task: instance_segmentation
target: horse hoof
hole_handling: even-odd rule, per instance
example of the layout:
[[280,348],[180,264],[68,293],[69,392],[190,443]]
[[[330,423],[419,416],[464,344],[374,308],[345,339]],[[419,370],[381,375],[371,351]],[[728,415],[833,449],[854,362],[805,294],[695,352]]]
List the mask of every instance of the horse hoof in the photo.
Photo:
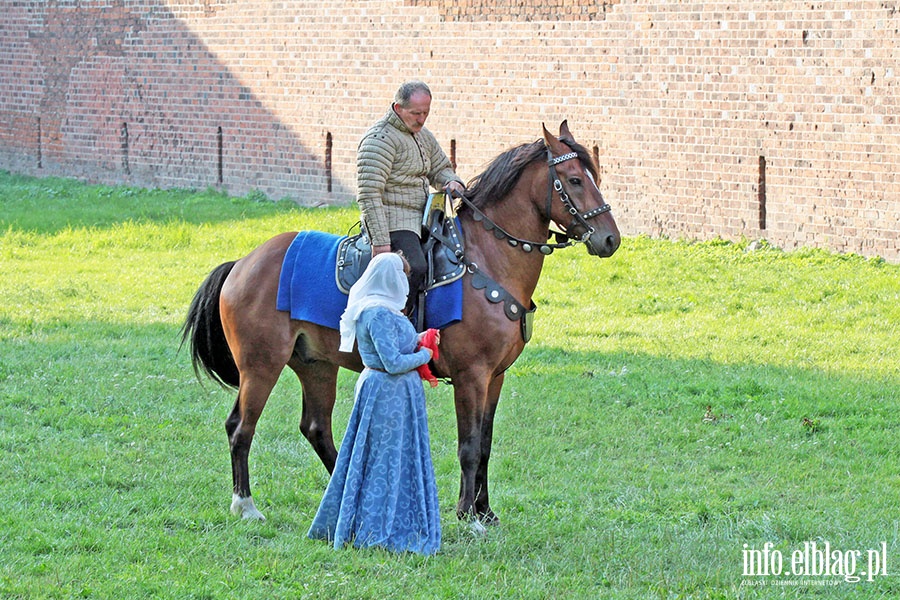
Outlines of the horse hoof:
[[491,510],[489,509],[485,512],[457,511],[457,516],[460,521],[470,522],[477,522],[484,526],[489,527],[500,526],[500,518]]
[[470,530],[474,535],[479,536],[483,536],[487,534],[487,529],[483,523],[479,520],[473,519],[468,524]]
[[251,520],[257,520],[263,522],[266,520],[265,516],[257,509],[253,500],[252,497],[242,498],[235,494],[234,493],[230,511],[236,516],[241,516],[242,519]]
[[497,516],[493,511],[489,509],[488,511],[482,514],[479,514],[478,519],[480,523],[486,526],[492,527],[500,525],[500,520]]

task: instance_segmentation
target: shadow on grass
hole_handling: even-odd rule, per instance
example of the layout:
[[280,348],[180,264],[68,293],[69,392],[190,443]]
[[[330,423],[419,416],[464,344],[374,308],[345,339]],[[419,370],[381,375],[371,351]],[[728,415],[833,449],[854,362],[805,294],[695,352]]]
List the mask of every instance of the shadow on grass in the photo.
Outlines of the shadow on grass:
[[[900,432],[900,382],[765,365],[723,365],[707,361],[622,353],[568,352],[532,344],[508,372],[497,416],[497,434],[508,444],[532,451],[544,448],[549,466],[573,452],[590,463],[601,456],[631,463],[628,448],[641,448],[639,455],[660,469],[706,452],[713,473],[741,468],[781,478],[787,473],[806,478],[810,468],[831,470],[838,467],[862,477],[884,470],[897,456],[890,438]],[[98,322],[60,323],[45,327],[23,326],[11,321],[2,324],[6,331],[0,363],[0,412],[11,433],[3,447],[10,451],[24,440],[51,454],[55,436],[77,439],[91,438],[116,442],[124,429],[158,429],[161,423],[179,424],[184,434],[221,442],[221,425],[234,399],[234,392],[195,378],[186,347],[179,352],[180,334],[172,325],[139,326]],[[287,372],[261,420],[264,429],[296,439],[308,461],[318,461],[297,431],[301,393],[295,378]],[[455,419],[449,387],[428,394],[433,401],[435,438],[450,452],[455,441]],[[342,420],[350,410],[354,374],[342,371],[336,419]]]
[[[601,420],[610,412],[637,411],[643,419],[687,418],[694,424],[730,429],[749,418],[754,426],[773,421],[788,422],[797,433],[809,436],[893,430],[900,421],[900,380],[880,379],[763,364],[720,364],[707,360],[672,358],[642,354],[565,351],[532,343],[508,372],[498,415],[502,419],[506,406],[532,404],[547,418],[565,422],[579,415]],[[233,394],[206,380],[198,382],[192,372],[188,348],[180,348],[180,331],[168,324],[144,325],[97,322],[61,322],[42,326],[4,318],[3,354],[0,358],[0,386],[4,387],[3,403],[9,410],[40,409],[48,398],[134,411],[140,407],[157,413],[175,405],[188,412],[209,402],[196,400],[199,395],[225,396],[231,401]],[[289,391],[299,403],[299,387],[289,374]],[[348,371],[346,379],[356,378]]]
[[[582,585],[641,590],[677,580],[695,590],[739,585],[742,543],[757,547],[768,541],[792,551],[805,540],[826,539],[843,548],[868,548],[884,538],[896,550],[894,495],[899,384],[769,365],[734,365],[630,353],[568,352],[534,343],[508,373],[498,413],[491,466],[492,500],[505,525],[479,544],[449,528],[443,557],[422,567],[429,572],[450,561],[474,558],[536,586],[540,575],[530,575],[533,555],[554,568],[558,584],[570,575]],[[6,548],[36,581],[47,557],[62,555],[104,566],[106,572],[125,574],[149,542],[162,557],[180,556],[184,546],[206,549],[192,553],[192,560],[213,566],[236,540],[264,538],[267,553],[277,549],[300,570],[304,557],[321,549],[303,537],[327,479],[317,457],[296,429],[301,391],[292,376],[279,384],[261,420],[251,460],[256,496],[271,522],[246,528],[228,517],[228,453],[222,424],[235,394],[196,381],[174,326],[75,322],[28,328],[7,321],[0,368],[1,467],[7,474],[0,491],[19,506],[17,520],[4,519]],[[451,514],[458,482],[454,410],[449,387],[427,392],[433,452],[443,507]],[[342,371],[336,430],[349,411],[355,375]],[[376,561],[380,558],[354,554],[345,560]],[[803,417],[819,420],[815,430],[803,425]],[[886,590],[887,580],[871,585]]]

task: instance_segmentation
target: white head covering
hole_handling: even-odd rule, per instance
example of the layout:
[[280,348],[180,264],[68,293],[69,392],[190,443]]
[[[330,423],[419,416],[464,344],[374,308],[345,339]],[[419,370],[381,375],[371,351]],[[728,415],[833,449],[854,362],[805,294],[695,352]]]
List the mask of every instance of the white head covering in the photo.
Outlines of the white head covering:
[[405,275],[402,257],[394,253],[381,253],[373,258],[360,278],[350,289],[347,306],[341,318],[340,325],[341,342],[339,348],[340,352],[352,352],[356,336],[356,324],[361,313],[366,309],[376,306],[383,306],[398,313],[405,307],[409,288],[407,276]]

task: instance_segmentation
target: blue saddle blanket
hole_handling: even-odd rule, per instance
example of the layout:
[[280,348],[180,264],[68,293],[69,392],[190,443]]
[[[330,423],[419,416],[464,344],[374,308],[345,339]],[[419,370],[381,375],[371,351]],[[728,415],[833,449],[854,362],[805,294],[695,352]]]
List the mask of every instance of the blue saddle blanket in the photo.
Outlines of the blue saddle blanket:
[[[276,303],[277,310],[289,312],[292,319],[311,322],[328,328],[339,329],[340,318],[346,307],[348,296],[339,290],[336,278],[336,262],[339,243],[346,237],[317,231],[302,231],[297,234],[283,260]],[[425,326],[429,328],[443,329],[461,320],[462,316],[462,278],[452,283],[432,289],[426,295]]]

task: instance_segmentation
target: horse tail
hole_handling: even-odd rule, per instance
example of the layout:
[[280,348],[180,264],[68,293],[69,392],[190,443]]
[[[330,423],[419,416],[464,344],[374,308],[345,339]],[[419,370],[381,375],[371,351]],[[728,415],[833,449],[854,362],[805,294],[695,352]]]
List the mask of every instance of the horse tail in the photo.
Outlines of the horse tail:
[[209,377],[224,387],[238,387],[240,380],[239,372],[226,340],[220,314],[219,303],[222,286],[235,265],[235,260],[217,266],[206,278],[196,293],[190,305],[186,319],[181,329],[182,334],[181,347],[190,339],[190,349],[193,369],[199,380],[201,369]]

